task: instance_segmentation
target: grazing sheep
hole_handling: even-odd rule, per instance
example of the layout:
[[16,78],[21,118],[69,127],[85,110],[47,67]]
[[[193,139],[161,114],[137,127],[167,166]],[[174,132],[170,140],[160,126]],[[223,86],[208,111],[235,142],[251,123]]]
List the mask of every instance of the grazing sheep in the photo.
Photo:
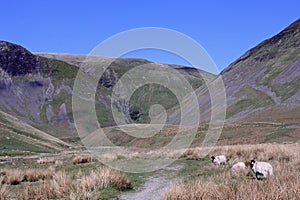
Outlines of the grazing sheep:
[[225,155],[221,155],[217,156],[211,156],[211,159],[214,164],[219,165],[226,165],[227,160]]
[[238,162],[234,164],[231,168],[231,172],[234,176],[235,175],[242,173],[245,173],[246,171],[246,166],[244,162]]
[[273,168],[270,163],[264,162],[259,162],[255,160],[251,160],[251,162],[250,166],[251,170],[255,173],[256,178],[258,179],[258,175],[263,175],[264,179],[265,177],[266,179],[267,175],[273,175]]

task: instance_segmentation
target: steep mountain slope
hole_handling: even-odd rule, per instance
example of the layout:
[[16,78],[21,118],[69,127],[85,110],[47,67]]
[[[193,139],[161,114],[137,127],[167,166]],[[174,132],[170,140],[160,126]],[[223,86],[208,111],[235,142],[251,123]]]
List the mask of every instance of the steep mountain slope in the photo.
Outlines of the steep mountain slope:
[[[225,86],[227,100],[227,112],[226,116],[227,122],[235,122],[241,120],[246,121],[251,119],[251,121],[283,121],[287,122],[287,118],[294,121],[300,121],[300,115],[296,116],[292,112],[290,117],[287,117],[291,111],[300,108],[300,18],[282,31],[273,37],[264,41],[255,47],[251,49],[231,64],[221,72],[218,78],[222,78]],[[199,87],[198,92],[199,104],[202,109],[201,115],[203,121],[209,121],[211,108],[210,103],[210,95],[206,88]],[[272,113],[272,110],[277,110],[270,116],[263,115],[264,112]],[[285,118],[280,116],[284,113]]]
[[228,108],[228,117],[236,117],[237,119],[251,112],[271,106],[286,106],[288,107],[300,105],[300,52],[300,18],[285,29],[273,37],[264,41],[257,46],[249,50],[221,73],[226,89],[229,107]]
[[[87,57],[80,55],[52,54],[38,54],[34,55],[21,46],[3,41],[0,41],[0,109],[5,112],[10,114],[52,135],[60,138],[66,141],[72,141],[77,136],[73,121],[72,108],[72,97],[74,81],[80,65]],[[121,76],[134,67],[149,63],[153,64],[151,71],[169,66],[182,74],[190,83],[195,89],[201,86],[204,82],[199,71],[193,68],[155,63],[142,59],[117,59],[105,57],[93,57],[91,61],[95,67],[101,67],[108,62],[112,62],[99,81],[97,89],[95,102],[98,118],[102,126],[111,126],[115,124],[112,115],[110,106],[111,102],[112,89]],[[135,93],[129,102],[121,99],[118,106],[130,120],[141,122],[145,122],[149,121],[148,112],[150,105],[157,103],[163,104],[167,109],[172,107],[178,103],[173,94],[167,89],[154,84],[149,84],[144,86]],[[201,72],[208,81],[216,77],[209,73]]]
[[[282,31],[273,37],[264,41],[248,51],[220,73],[220,75],[213,81],[209,84],[215,85],[218,80],[222,79],[224,84],[226,95],[226,104],[218,104],[213,107],[211,105],[211,98],[219,99],[222,88],[216,87],[216,94],[210,94],[206,88],[202,86],[197,89],[198,101],[201,111],[200,115],[203,126],[211,120],[212,108],[217,112],[216,116],[221,116],[219,110],[226,107],[226,122],[218,141],[219,144],[242,144],[272,142],[297,142],[300,138],[300,67],[300,18]],[[172,117],[168,122],[170,124],[176,124],[180,119],[180,114],[177,109],[170,109],[168,111]],[[196,145],[200,145],[203,134],[198,134],[194,140]],[[195,109],[196,105],[188,105],[187,110]],[[212,123],[219,123],[219,120]]]
[[[67,112],[68,105],[70,107],[72,106],[67,104],[71,102],[71,98],[67,98],[65,94],[71,94],[72,78],[76,75],[77,67],[67,64],[63,62],[54,60],[42,59],[32,54],[24,48],[18,45],[2,41],[1,40],[0,45],[0,109],[5,112],[10,114],[18,118],[27,123],[40,127],[44,127],[46,131],[49,126],[57,124],[59,126],[54,126],[49,129],[52,134],[58,131],[63,126],[72,127],[71,114]],[[55,86],[56,88],[56,95],[53,94]]]

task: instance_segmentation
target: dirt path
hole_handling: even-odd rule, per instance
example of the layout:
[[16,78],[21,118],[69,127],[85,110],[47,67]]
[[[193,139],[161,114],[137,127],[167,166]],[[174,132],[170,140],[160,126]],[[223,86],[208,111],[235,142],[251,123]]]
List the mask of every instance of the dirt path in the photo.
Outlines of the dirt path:
[[180,181],[180,179],[178,178],[170,178],[172,177],[176,177],[176,171],[182,168],[184,166],[179,165],[177,166],[171,167],[167,167],[158,173],[153,176],[150,177],[141,188],[136,191],[138,192],[124,194],[119,197],[120,200],[142,200],[140,199],[147,200],[157,200],[161,199],[162,196],[165,191],[171,186],[175,183]]
[[120,195],[120,200],[142,200],[140,199],[147,200],[157,200],[161,199],[162,194],[166,191],[166,189],[170,187],[173,184],[179,181],[180,180],[175,178],[173,179],[169,179],[162,177],[151,177],[138,192],[125,194],[121,196]]

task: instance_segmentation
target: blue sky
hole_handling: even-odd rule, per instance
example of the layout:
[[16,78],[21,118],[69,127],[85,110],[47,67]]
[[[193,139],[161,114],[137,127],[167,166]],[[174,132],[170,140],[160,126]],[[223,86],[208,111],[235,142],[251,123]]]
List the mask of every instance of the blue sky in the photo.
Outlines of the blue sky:
[[[300,0],[274,1],[261,1],[255,0],[242,3],[242,1],[203,1],[199,0],[183,1],[156,0],[148,1],[135,0],[79,1],[23,1],[22,0],[1,1],[1,10],[0,15],[1,23],[0,40],[4,40],[19,44],[34,52],[54,52],[80,54],[87,54],[101,42],[113,35],[132,28],[149,27],[160,27],[173,29],[187,35],[195,40],[205,48],[216,64],[219,70],[223,69],[249,49],[265,39],[269,38],[280,31],[294,21],[299,18]],[[166,63],[185,64],[184,60],[173,55],[159,51],[141,51],[128,54],[127,57],[143,57],[150,60]]]

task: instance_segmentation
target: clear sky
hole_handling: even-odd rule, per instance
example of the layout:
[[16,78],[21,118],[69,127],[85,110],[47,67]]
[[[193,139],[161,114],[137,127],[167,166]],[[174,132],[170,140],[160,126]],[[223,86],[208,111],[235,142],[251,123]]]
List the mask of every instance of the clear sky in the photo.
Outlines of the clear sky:
[[[277,1],[273,0],[227,1],[192,0],[188,1],[164,0],[128,0],[68,1],[59,0],[43,1],[33,1],[11,0],[9,1],[1,1],[0,8],[1,29],[0,34],[0,40],[4,40],[19,44],[34,52],[53,52],[79,54],[87,54],[97,45],[104,40],[113,35],[132,28],[149,27],[162,27],[176,30],[190,36],[205,48],[215,62],[219,70],[223,69],[249,49],[263,40],[272,36],[300,17],[300,0]],[[166,63],[185,64],[183,60],[166,53],[146,51],[127,54],[128,57],[143,57],[150,60]]]

